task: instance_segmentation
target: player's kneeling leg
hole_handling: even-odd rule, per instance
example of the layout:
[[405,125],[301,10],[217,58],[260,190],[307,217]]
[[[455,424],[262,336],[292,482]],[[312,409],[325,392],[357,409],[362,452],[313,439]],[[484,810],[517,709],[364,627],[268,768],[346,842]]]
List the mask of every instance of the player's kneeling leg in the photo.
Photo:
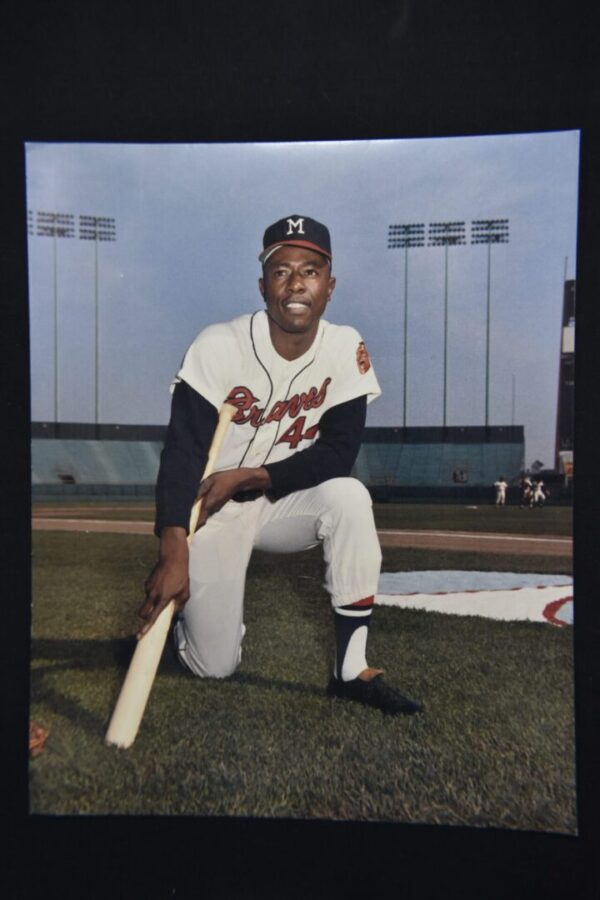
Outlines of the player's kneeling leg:
[[204,677],[224,678],[233,674],[241,661],[241,644],[245,629],[242,620],[242,604],[237,600],[238,586],[232,583],[226,583],[209,590],[205,589],[195,594],[192,585],[192,595],[175,623],[173,635],[177,656],[184,666],[197,676]]

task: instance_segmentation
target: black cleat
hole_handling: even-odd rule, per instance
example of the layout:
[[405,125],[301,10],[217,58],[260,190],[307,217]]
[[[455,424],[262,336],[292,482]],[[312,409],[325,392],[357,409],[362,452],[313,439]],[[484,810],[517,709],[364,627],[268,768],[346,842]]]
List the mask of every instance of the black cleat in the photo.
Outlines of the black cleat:
[[358,677],[352,680],[344,682],[332,676],[327,688],[327,693],[331,696],[353,700],[380,710],[385,714],[392,715],[412,715],[423,710],[422,705],[404,696],[386,683],[380,673],[367,680]]

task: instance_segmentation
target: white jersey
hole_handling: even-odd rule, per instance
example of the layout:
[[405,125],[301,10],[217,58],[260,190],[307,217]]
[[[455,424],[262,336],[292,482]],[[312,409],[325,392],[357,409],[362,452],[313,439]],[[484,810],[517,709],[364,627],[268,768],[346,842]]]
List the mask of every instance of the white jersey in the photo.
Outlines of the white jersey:
[[226,400],[237,408],[215,465],[217,471],[243,466],[257,467],[282,460],[310,446],[317,438],[321,416],[330,408],[364,395],[370,403],[381,391],[360,334],[353,327],[336,325],[320,320],[317,334],[309,350],[299,358],[289,361],[281,357],[272,345],[266,311],[261,310],[253,314],[246,314],[228,322],[214,324],[201,331],[188,350],[173,386],[182,379],[219,410]]

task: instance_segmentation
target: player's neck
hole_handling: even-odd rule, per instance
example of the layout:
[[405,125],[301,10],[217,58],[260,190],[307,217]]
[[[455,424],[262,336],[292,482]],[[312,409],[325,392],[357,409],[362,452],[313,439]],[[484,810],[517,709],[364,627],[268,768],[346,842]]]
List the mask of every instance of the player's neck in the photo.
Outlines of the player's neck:
[[309,331],[303,332],[290,332],[286,331],[269,317],[268,319],[269,329],[272,344],[277,353],[286,360],[291,361],[300,357],[310,349],[318,332],[319,322],[317,321]]

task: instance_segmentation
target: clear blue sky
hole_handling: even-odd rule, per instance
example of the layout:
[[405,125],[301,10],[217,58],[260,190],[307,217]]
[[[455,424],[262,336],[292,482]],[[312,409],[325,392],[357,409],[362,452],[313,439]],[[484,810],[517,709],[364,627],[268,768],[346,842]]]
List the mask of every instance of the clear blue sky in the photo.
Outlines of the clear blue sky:
[[[189,343],[203,326],[260,308],[258,255],[265,226],[293,212],[322,220],[331,230],[337,286],[326,315],[330,321],[354,325],[364,336],[384,393],[369,409],[368,425],[402,425],[404,251],[386,249],[389,223],[466,221],[468,244],[448,250],[448,425],[482,425],[485,414],[487,247],[468,243],[472,219],[509,218],[510,242],[492,246],[490,374],[490,425],[507,425],[513,423],[525,425],[527,466],[535,459],[553,465],[564,274],[575,278],[579,132],[427,139],[276,144],[157,145],[31,143],[26,145],[27,209],[115,218],[117,240],[99,243],[100,361],[100,422],[162,425],[168,420],[170,382]],[[59,421],[93,422],[95,388],[94,245],[78,239],[57,239]],[[443,424],[444,249],[426,246],[409,252],[408,388],[407,425]],[[54,265],[52,237],[29,236],[32,398],[32,420],[54,419]]]

